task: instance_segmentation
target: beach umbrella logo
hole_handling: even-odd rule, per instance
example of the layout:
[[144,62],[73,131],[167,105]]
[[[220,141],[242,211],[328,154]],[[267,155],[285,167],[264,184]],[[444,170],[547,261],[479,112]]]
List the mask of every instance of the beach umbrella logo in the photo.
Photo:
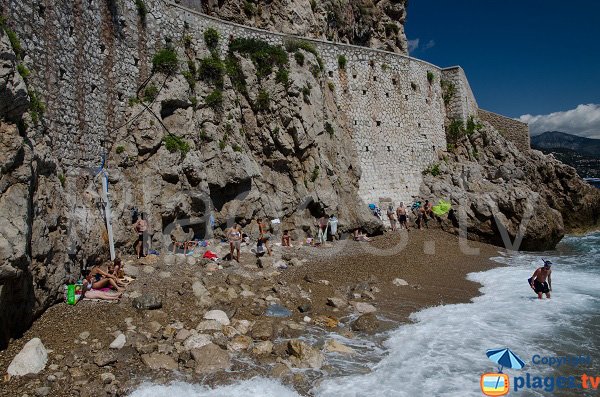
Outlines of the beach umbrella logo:
[[489,359],[500,366],[497,373],[486,373],[481,375],[480,384],[482,392],[488,396],[502,396],[508,394],[510,388],[509,377],[501,371],[505,368],[518,369],[522,369],[525,365],[524,361],[520,358],[508,348],[499,348],[495,349],[490,349],[486,351],[486,354]]

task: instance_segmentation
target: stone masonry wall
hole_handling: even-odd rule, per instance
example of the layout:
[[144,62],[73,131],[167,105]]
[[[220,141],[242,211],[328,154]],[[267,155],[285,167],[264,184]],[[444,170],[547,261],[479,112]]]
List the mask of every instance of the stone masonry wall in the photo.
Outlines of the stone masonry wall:
[[519,150],[526,152],[531,149],[530,142],[529,128],[527,124],[498,114],[481,109],[478,110],[478,115],[481,120],[488,122],[496,129],[507,139],[513,142]]
[[465,121],[471,116],[477,116],[478,105],[469,84],[463,69],[458,66],[453,67],[442,69],[442,78],[453,84],[455,88],[455,93],[451,98],[447,108],[448,110],[448,117],[454,119]]
[[[150,13],[143,23],[132,1],[87,2],[0,0],[10,25],[20,36],[29,57],[25,62],[32,71],[31,85],[40,92],[47,108],[44,118],[45,133],[41,139],[46,139],[66,173],[83,168],[89,169],[98,165],[100,155],[111,145],[115,129],[125,125],[124,114],[128,100],[151,71],[150,60],[155,51],[163,46],[166,36],[174,41],[181,40],[185,29],[201,42],[203,30],[209,27],[217,29],[223,37],[255,37],[273,44],[282,44],[288,36],[239,25],[209,17],[167,1],[146,0]],[[407,201],[417,194],[421,179],[421,171],[437,158],[436,151],[445,148],[444,122],[445,114],[440,85],[441,77],[454,80],[458,90],[452,109],[455,114],[470,115],[477,105],[461,68],[441,71],[438,67],[416,59],[379,50],[307,39],[315,44],[325,64],[326,72],[333,85],[338,104],[354,127],[354,141],[360,155],[356,165],[361,167],[360,196],[368,202],[378,202],[382,196]],[[338,58],[342,54],[348,61],[344,71],[338,67]],[[221,40],[221,55],[227,51],[227,40]],[[427,71],[434,73],[432,84],[427,81]]]

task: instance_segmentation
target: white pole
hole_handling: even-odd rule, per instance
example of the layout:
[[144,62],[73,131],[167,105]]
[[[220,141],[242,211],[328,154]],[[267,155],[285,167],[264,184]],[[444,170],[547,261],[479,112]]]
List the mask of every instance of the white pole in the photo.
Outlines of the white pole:
[[111,210],[109,198],[108,193],[108,175],[106,171],[104,171],[101,176],[102,180],[102,196],[104,204],[107,232],[108,232],[109,244],[110,253],[111,261],[114,261],[115,257],[114,242],[112,225],[111,214]]

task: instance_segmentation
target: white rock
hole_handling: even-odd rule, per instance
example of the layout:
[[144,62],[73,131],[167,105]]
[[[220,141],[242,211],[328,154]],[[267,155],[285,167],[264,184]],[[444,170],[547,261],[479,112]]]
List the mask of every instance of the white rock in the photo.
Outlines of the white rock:
[[223,327],[223,324],[215,320],[204,320],[206,321],[201,321],[196,328],[196,330],[201,331],[221,331]]
[[307,316],[306,315],[303,319],[304,322],[309,323],[312,321],[311,317]]
[[155,270],[155,268],[151,266],[147,265],[143,267],[143,272],[147,274],[150,274],[154,272]]
[[83,340],[87,340],[89,338],[90,334],[90,332],[86,331],[84,331],[79,334],[79,338]]
[[113,341],[109,346],[110,348],[119,350],[123,348],[126,342],[126,336],[123,334],[119,334]]
[[357,311],[361,314],[367,313],[376,312],[376,308],[374,306],[367,303],[361,302],[351,302],[351,304],[355,309]]
[[115,377],[112,373],[108,373],[102,373],[100,376],[101,379],[104,384],[109,384],[115,381]]
[[241,334],[245,334],[249,331],[252,324],[249,320],[234,320],[233,323],[233,327]]
[[202,347],[211,343],[211,339],[208,335],[202,334],[196,334],[187,338],[184,342],[183,346],[186,351],[188,351]]
[[23,376],[29,374],[37,374],[45,368],[48,358],[47,351],[39,338],[34,338],[27,342],[23,348],[14,358],[9,366],[7,371],[9,375],[16,376]]
[[213,310],[206,312],[203,317],[204,319],[209,320],[215,320],[222,324],[223,325],[229,325],[230,321],[226,313],[220,310]]
[[398,278],[397,278],[392,281],[393,285],[398,286],[408,286],[409,284],[405,280]]

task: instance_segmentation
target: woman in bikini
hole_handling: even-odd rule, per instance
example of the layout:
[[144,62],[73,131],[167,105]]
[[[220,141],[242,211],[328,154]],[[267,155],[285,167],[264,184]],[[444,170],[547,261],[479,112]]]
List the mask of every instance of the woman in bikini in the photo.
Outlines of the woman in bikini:
[[125,290],[123,288],[125,285],[121,283],[117,277],[101,269],[100,267],[96,266],[91,269],[89,273],[91,284],[91,288],[96,289],[100,289],[105,288],[109,286],[113,288],[118,292],[122,292]]
[[270,235],[262,221],[262,218],[258,218],[257,223],[258,223],[259,231],[259,238],[260,240],[264,245],[266,249],[269,256],[272,256],[272,252],[268,242],[270,238]]
[[236,224],[229,230],[227,236],[230,246],[230,256],[232,260],[234,257],[234,249],[237,254],[235,258],[238,263],[239,261],[242,238],[240,225]]

